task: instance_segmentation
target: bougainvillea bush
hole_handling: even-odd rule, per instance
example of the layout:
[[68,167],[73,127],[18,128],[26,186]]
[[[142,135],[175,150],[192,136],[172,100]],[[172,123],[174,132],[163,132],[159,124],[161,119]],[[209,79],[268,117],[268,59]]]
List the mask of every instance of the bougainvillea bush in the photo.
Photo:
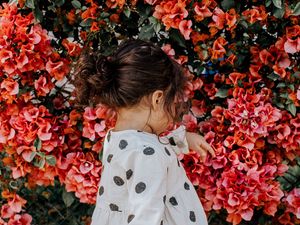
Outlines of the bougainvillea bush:
[[178,155],[188,176],[193,183],[209,219],[209,224],[280,224],[289,225],[300,224],[300,50],[300,3],[296,0],[251,0],[240,1],[228,0],[204,0],[200,1],[184,0],[147,0],[143,1],[105,0],[57,0],[53,1],[31,0],[15,0],[2,3],[0,13],[0,188],[0,224],[16,225],[43,224],[89,224],[94,207],[102,168],[102,141],[108,129],[114,125],[116,119],[114,111],[100,104],[79,108],[74,106],[73,66],[84,47],[91,46],[106,55],[110,55],[120,41],[129,37],[153,41],[184,67],[189,80],[186,86],[186,99],[192,102],[190,112],[182,117],[188,130],[203,135],[216,151],[216,157],[208,156],[205,162],[201,161],[199,155],[192,150],[188,155]]

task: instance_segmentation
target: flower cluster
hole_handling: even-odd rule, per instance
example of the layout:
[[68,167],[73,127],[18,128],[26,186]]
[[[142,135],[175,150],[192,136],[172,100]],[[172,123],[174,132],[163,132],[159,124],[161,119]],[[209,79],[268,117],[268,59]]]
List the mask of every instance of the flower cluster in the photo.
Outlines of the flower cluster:
[[[137,37],[155,41],[167,55],[183,66],[188,80],[185,87],[186,101],[191,100],[190,113],[183,116],[183,121],[189,131],[203,134],[206,140],[216,150],[216,157],[208,156],[205,162],[200,161],[199,155],[193,151],[185,155],[179,155],[188,176],[196,188],[199,198],[207,212],[216,211],[221,219],[235,225],[252,220],[255,214],[261,222],[272,216],[272,223],[289,225],[300,224],[299,207],[299,169],[294,169],[292,178],[289,171],[299,161],[300,147],[300,87],[299,56],[300,48],[299,3],[274,1],[226,1],[204,0],[196,2],[188,0],[149,0],[141,1],[107,0],[101,3],[95,0],[77,1],[52,1],[36,2],[20,0],[2,4],[0,11],[0,168],[1,213],[0,224],[11,225],[15,224],[30,225],[35,219],[35,212],[25,206],[32,200],[23,196],[26,190],[54,185],[56,177],[66,192],[73,192],[81,204],[95,204],[102,168],[103,140],[109,128],[115,126],[116,113],[100,104],[94,108],[86,107],[81,111],[73,106],[70,63],[78,58],[84,46],[92,46],[107,54],[125,37]],[[83,218],[84,212],[74,212],[73,217]],[[211,214],[211,221],[218,220]],[[45,208],[45,216],[49,215]]]

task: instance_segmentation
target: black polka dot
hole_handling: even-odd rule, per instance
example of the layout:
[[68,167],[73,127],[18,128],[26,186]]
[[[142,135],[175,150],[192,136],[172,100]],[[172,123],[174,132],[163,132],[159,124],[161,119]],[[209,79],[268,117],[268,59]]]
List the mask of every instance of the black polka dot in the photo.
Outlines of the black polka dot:
[[176,198],[174,196],[170,198],[169,201],[171,204],[175,206],[176,205],[178,205]]
[[165,147],[165,152],[170,156],[171,155],[168,149]]
[[125,140],[121,140],[119,144],[119,147],[122,151],[122,149],[125,149],[128,144],[129,143]]
[[136,193],[140,193],[144,191],[146,188],[146,184],[144,182],[140,182],[136,185],[135,189]]
[[126,171],[126,178],[129,179],[130,179],[131,175],[132,177],[133,171],[130,169]]
[[176,145],[175,141],[173,137],[170,137],[169,140],[170,144],[174,146]]
[[99,191],[99,195],[102,195],[104,192],[104,187],[102,186],[100,186]]
[[109,130],[107,137],[108,143],[110,141],[111,133]]
[[130,214],[128,217],[127,222],[130,223],[132,221],[135,216],[136,215]]
[[119,211],[119,208],[116,204],[110,203],[109,208],[110,206],[111,211]]
[[195,214],[194,211],[190,211],[190,213],[189,217],[192,222],[195,222],[196,220]]
[[114,176],[113,179],[115,183],[119,186],[121,186],[125,183],[124,182],[122,178],[118,176]]
[[113,156],[113,154],[109,154],[107,158],[107,162],[109,162],[110,163]]
[[155,151],[152,147],[146,147],[143,151],[144,154],[147,155],[153,155]]
[[186,182],[184,183],[184,187],[186,190],[190,190],[190,187],[188,183]]
[[177,160],[178,167],[180,167],[180,163],[178,159]]
[[163,201],[165,204],[166,199],[166,195],[164,195],[163,197]]

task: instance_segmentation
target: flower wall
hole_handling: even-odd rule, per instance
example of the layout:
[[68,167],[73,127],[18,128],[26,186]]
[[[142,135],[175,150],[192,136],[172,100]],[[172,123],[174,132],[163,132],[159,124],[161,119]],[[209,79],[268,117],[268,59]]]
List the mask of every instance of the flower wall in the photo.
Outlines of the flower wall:
[[115,112],[100,105],[87,107],[81,110],[74,108],[74,90],[71,84],[73,64],[84,47],[88,45],[97,48],[105,55],[109,55],[122,39],[130,36],[155,42],[171,57],[183,65],[190,80],[186,87],[186,99],[191,99],[192,104],[189,114],[184,115],[183,120],[189,130],[203,135],[216,151],[216,158],[209,156],[205,162],[201,162],[198,154],[194,152],[179,157],[203,204],[211,224],[280,224],[289,225],[300,224],[300,26],[299,22],[300,6],[299,1],[269,0],[264,1],[204,0],[200,1],[184,0],[147,0],[143,1],[105,0],[63,0],[49,1],[27,0],[12,0],[1,5],[0,16],[0,150],[0,224],[69,224],[89,224],[95,203],[102,166],[102,142],[107,130],[115,124]]

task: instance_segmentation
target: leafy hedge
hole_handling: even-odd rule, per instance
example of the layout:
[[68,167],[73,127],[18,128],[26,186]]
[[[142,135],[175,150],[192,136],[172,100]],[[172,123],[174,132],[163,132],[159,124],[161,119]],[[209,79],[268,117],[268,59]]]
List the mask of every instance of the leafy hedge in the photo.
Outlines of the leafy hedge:
[[183,117],[188,130],[204,134],[206,139],[216,150],[217,157],[213,158],[209,156],[205,163],[201,163],[198,155],[194,152],[180,157],[188,176],[193,183],[208,215],[210,224],[300,224],[300,71],[300,27],[299,23],[300,5],[298,1],[271,0],[263,1],[205,0],[201,1],[183,0],[155,0],[135,1],[113,0],[100,1],[58,0],[53,1],[31,0],[15,0],[2,4],[0,12],[0,110],[0,175],[1,205],[0,224],[89,224],[95,203],[102,166],[102,142],[107,130],[115,124],[115,112],[100,105],[88,107],[81,112],[73,107],[72,66],[84,46],[92,46],[99,49],[104,55],[109,55],[122,39],[129,37],[151,40],[161,46],[164,51],[185,67],[190,79],[185,95],[192,100],[191,112]]

